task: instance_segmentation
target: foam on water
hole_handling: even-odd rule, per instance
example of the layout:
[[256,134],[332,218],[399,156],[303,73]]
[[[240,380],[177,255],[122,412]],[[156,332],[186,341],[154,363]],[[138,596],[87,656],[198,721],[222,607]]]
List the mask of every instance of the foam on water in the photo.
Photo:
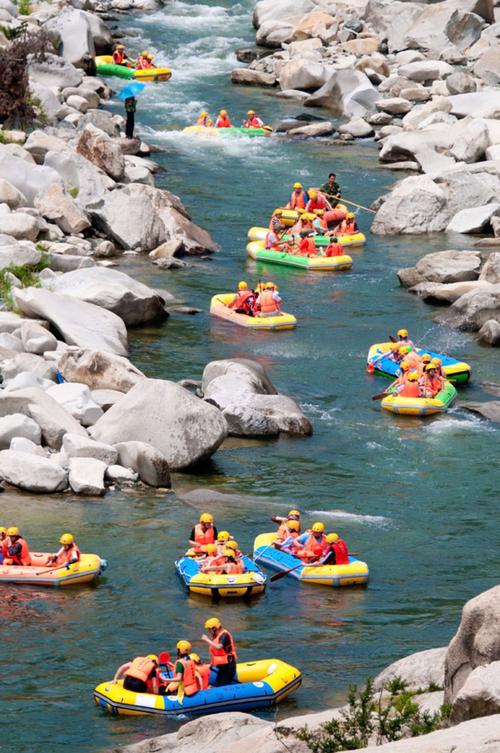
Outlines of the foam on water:
[[368,515],[358,514],[340,510],[325,511],[323,510],[307,509],[303,513],[314,517],[323,518],[341,519],[346,521],[372,525],[376,527],[388,528],[392,523],[391,519],[384,516]]
[[161,26],[166,29],[185,30],[189,32],[201,29],[217,29],[222,33],[247,20],[247,16],[244,14],[241,6],[236,5],[229,9],[219,6],[211,6],[203,4],[191,4],[182,2],[178,0],[174,0],[169,6],[168,14],[163,11],[141,17],[141,23],[144,28]]
[[341,409],[338,407],[333,407],[326,410],[320,406],[314,404],[308,403],[302,403],[300,406],[305,413],[312,416],[316,419],[323,421],[334,421],[334,414],[338,412]]
[[444,434],[485,433],[497,432],[498,428],[494,424],[476,416],[460,414],[460,415],[452,413],[434,421],[425,427],[426,432],[431,437]]

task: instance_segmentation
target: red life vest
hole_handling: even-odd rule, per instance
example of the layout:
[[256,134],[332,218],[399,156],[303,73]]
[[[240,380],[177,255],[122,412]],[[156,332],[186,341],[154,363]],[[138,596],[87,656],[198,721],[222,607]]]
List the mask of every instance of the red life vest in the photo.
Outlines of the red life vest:
[[123,65],[123,64],[125,60],[125,55],[122,51],[118,50],[114,50],[112,57],[113,59],[113,63],[119,65]]
[[418,382],[412,381],[406,381],[402,389],[398,394],[402,397],[420,397],[420,388]]
[[219,128],[226,128],[231,127],[231,125],[230,120],[228,116],[224,116],[224,117],[219,116],[217,119],[216,123],[216,127]]
[[225,573],[229,575],[241,574],[245,573],[241,562],[233,562],[228,562],[224,567]]
[[330,210],[326,211],[321,219],[321,225],[326,229],[328,225],[337,224],[345,219],[346,215],[345,211],[339,210]]
[[229,651],[223,648],[217,649],[210,645],[209,649],[212,661],[212,666],[217,666],[224,665],[237,658],[234,641],[231,633],[224,628],[214,640],[220,641],[220,640],[225,633],[230,639]]
[[124,675],[125,677],[129,676],[147,683],[151,672],[155,667],[154,662],[146,657],[136,657],[132,662],[130,667],[125,671]]
[[179,659],[183,665],[183,674],[182,681],[185,693],[188,697],[194,695],[199,689],[199,685],[197,677],[197,666],[194,661],[188,658]]
[[294,191],[292,192],[289,204],[290,209],[305,209],[306,203],[306,198],[303,190],[300,190],[299,194]]
[[299,254],[302,255],[309,256],[313,255],[317,255],[315,242],[313,237],[309,236],[302,239],[299,244]]
[[275,312],[279,311],[279,307],[273,297],[273,292],[270,290],[264,290],[260,295],[259,303],[261,312],[267,313],[277,311]]
[[336,562],[337,565],[349,564],[348,548],[345,542],[341,538],[331,546],[335,554]]
[[424,389],[430,391],[433,397],[439,392],[440,392],[442,388],[441,381],[437,376],[433,378],[426,375],[424,383]]
[[307,206],[308,211],[313,212],[319,210],[323,210],[327,207],[326,199],[319,193],[316,199],[310,199]]
[[[31,566],[31,559],[29,549],[27,544],[25,540],[20,536],[15,543],[21,545],[21,552],[16,555],[11,555],[9,551],[7,553],[8,558],[12,560],[12,564],[20,566]],[[14,542],[10,542],[10,546],[14,546]]]
[[254,293],[248,290],[244,290],[239,292],[236,296],[233,302],[228,306],[235,309],[242,309],[245,313],[249,313],[252,310],[254,301]]
[[343,246],[339,243],[333,243],[333,242],[328,245],[325,254],[327,257],[342,256],[344,255],[344,251]]
[[264,125],[262,121],[258,116],[254,115],[247,120],[245,124],[245,127],[250,128],[260,128]]
[[194,540],[198,545],[202,546],[215,543],[215,538],[213,525],[207,530],[204,532],[200,523],[197,523],[194,528]]

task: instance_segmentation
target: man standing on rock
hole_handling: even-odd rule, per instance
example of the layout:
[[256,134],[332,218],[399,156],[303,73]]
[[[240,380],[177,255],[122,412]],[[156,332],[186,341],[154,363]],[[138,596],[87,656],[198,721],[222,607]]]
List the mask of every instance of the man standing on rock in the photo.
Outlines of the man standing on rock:
[[333,208],[337,205],[338,199],[341,195],[341,190],[339,185],[336,181],[336,173],[330,173],[328,177],[328,181],[323,184],[319,189],[321,193],[323,193]]
[[135,115],[137,102],[136,98],[132,96],[127,98],[124,103],[125,104],[126,118],[125,134],[127,139],[134,139]]

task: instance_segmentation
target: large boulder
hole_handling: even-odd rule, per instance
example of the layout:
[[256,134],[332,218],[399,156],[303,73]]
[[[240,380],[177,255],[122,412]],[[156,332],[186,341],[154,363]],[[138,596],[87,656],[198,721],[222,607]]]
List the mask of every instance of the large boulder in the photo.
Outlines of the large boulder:
[[435,229],[434,224],[441,211],[446,206],[446,193],[428,176],[412,176],[398,183],[392,192],[377,211],[371,229],[375,234],[390,234],[429,232]]
[[111,353],[91,350],[83,350],[75,352],[69,351],[61,356],[58,366],[63,376],[67,381],[85,384],[92,390],[113,390],[123,393],[127,392],[134,386],[147,377],[126,358]]
[[447,310],[437,317],[437,321],[452,327],[468,331],[478,331],[488,320],[494,320],[500,323],[500,284],[495,284],[486,289],[482,287],[464,294]]
[[59,295],[43,289],[35,288],[15,289],[13,293],[17,307],[26,315],[30,317],[40,317],[49,321],[60,334],[66,343],[88,349],[106,351],[119,355],[127,355],[127,333],[124,321],[111,312],[94,305],[66,295]]
[[103,415],[103,411],[94,401],[91,396],[89,386],[81,384],[65,382],[60,384],[55,384],[47,390],[47,394],[51,396],[57,402],[80,423],[84,426],[92,426]]
[[463,209],[456,213],[450,221],[446,228],[446,232],[452,232],[465,234],[472,233],[479,233],[485,230],[490,224],[491,218],[499,214],[500,204],[496,203],[490,203],[484,206]]
[[45,23],[44,27],[51,37],[64,60],[76,66],[82,67],[83,62],[89,57],[94,57],[96,53],[90,26],[87,15],[84,11],[67,6],[55,16]]
[[74,65],[58,55],[46,53],[43,60],[32,59],[29,64],[28,69],[30,84],[39,84],[48,88],[55,89],[62,89],[68,87],[77,87],[82,83],[83,77],[83,73],[81,69],[75,67]]
[[90,31],[94,44],[96,55],[109,54],[113,45],[113,38],[111,30],[109,27],[101,17],[95,13],[84,12],[90,29]]
[[279,83],[282,90],[295,89],[305,91],[318,89],[324,84],[328,76],[323,63],[309,58],[299,57],[291,60],[283,64],[280,68],[279,79]]
[[163,454],[157,449],[148,443],[136,441],[118,442],[116,449],[120,465],[126,468],[131,469],[137,473],[141,481],[153,487],[163,487],[170,488],[171,484],[169,468],[167,461]]
[[500,661],[496,661],[486,666],[478,666],[469,674],[463,685],[456,695],[453,704],[451,716],[452,722],[456,724],[471,719],[500,713]]
[[8,205],[10,209],[16,209],[22,205],[26,205],[26,197],[10,182],[0,177],[0,203],[4,203]]
[[365,9],[364,17],[381,38],[387,40],[388,52],[395,52],[406,49],[405,37],[407,33],[413,26],[416,20],[422,11],[422,4],[413,2],[401,2],[397,0],[369,0]]
[[19,190],[25,198],[28,204],[32,206],[35,198],[38,194],[43,194],[53,183],[57,183],[61,184],[61,179],[55,170],[45,166],[40,166],[26,160],[18,156],[14,156],[9,152],[7,148],[0,145],[0,177],[6,180]]
[[0,270],[10,266],[18,266],[22,265],[35,266],[41,261],[41,252],[32,242],[18,241],[9,235],[0,234]]
[[37,218],[25,212],[18,211],[12,212],[7,204],[0,204],[0,235],[10,236],[17,240],[37,241],[36,240],[40,232],[40,224]]
[[108,134],[91,124],[87,124],[81,133],[76,145],[76,151],[106,173],[114,180],[118,181],[122,178],[125,167],[125,163],[123,154],[117,141],[111,138]]
[[427,254],[418,261],[416,265],[416,270],[419,275],[426,280],[433,282],[448,283],[460,282],[470,280],[477,280],[481,269],[482,261],[481,257],[478,253],[471,251],[465,251],[447,250],[449,251],[437,252]]
[[416,82],[423,83],[445,78],[449,75],[453,73],[453,67],[449,64],[440,60],[424,60],[422,61],[416,61],[399,66],[398,71],[399,75]]
[[52,493],[66,490],[67,484],[67,474],[65,470],[50,460],[37,455],[8,449],[0,451],[0,478],[10,484],[24,490],[36,493]]
[[442,647],[422,651],[415,653],[398,660],[390,665],[377,676],[374,681],[375,690],[382,690],[387,683],[398,676],[406,683],[409,689],[425,689],[431,686],[437,686],[441,688],[444,686],[444,666],[447,647]]
[[58,342],[54,335],[45,327],[34,321],[27,320],[22,322],[20,329],[20,336],[24,350],[28,353],[41,355],[48,351],[52,351],[56,350]]
[[58,184],[53,184],[40,196],[35,199],[35,205],[42,216],[58,225],[65,234],[78,234],[90,227],[90,223],[86,216],[77,206],[69,194]]
[[90,205],[101,199],[108,191],[115,187],[114,181],[102,170],[78,153],[67,150],[65,151],[49,151],[45,158],[45,169],[52,168],[49,172],[59,180],[67,191],[76,196],[74,200],[78,207],[84,210]]
[[486,402],[467,402],[461,404],[461,408],[487,419],[496,422],[500,422],[500,401],[493,400]]
[[72,457],[69,462],[69,483],[72,490],[78,494],[88,496],[101,496],[105,493],[104,475],[107,467],[105,463],[97,459],[85,457]]
[[479,341],[492,346],[500,346],[500,323],[494,319],[487,319],[478,332],[477,336]]
[[357,70],[336,70],[322,87],[304,101],[304,106],[315,107],[324,107],[339,116],[362,116],[369,110],[373,109],[376,101],[380,99],[380,95],[364,72]]
[[144,379],[129,391],[126,396],[108,410],[90,431],[91,435],[97,440],[110,444],[135,440],[148,443],[163,453],[171,470],[179,470],[193,465],[211,456],[221,444],[227,434],[227,424],[219,410],[194,396],[187,390],[172,382],[155,379]]
[[32,419],[21,413],[12,413],[14,414],[4,416],[0,418],[0,449],[9,449],[12,439],[16,437],[28,439],[39,446],[41,439],[41,430],[38,424]]
[[445,703],[453,704],[472,673],[476,668],[485,665],[489,665],[500,660],[500,586],[496,586],[468,601],[463,608],[461,621],[458,630],[448,646],[445,664]]
[[474,65],[473,70],[474,74],[485,82],[488,86],[498,86],[500,83],[500,41],[496,40],[494,44],[487,48],[479,57]]
[[494,284],[500,283],[500,252],[491,252],[489,255],[481,270],[479,278],[480,280]]
[[458,7],[456,1],[445,0],[445,2],[439,2],[429,5],[422,10],[405,36],[404,43],[408,48],[424,50],[438,55],[450,42],[462,51],[471,46],[480,36],[485,24],[481,17]]
[[101,267],[84,268],[58,276],[44,283],[45,287],[58,294],[67,295],[103,308],[116,314],[128,325],[137,325],[166,317],[163,298],[154,290],[141,283],[124,273],[114,269]]

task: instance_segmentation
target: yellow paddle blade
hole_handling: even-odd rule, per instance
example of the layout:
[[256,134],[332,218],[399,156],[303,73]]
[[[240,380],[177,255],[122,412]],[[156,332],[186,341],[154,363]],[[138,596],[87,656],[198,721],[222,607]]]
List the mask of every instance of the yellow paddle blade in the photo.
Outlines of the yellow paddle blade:
[[182,704],[185,695],[184,686],[182,682],[180,682],[178,688],[177,695],[177,699],[180,704]]

